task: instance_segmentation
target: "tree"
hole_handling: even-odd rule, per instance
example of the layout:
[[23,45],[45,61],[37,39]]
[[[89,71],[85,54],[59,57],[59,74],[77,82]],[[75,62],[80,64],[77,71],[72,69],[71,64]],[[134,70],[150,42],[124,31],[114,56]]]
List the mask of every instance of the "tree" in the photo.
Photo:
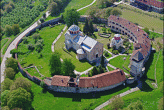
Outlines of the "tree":
[[42,23],[46,22],[44,20],[44,18],[40,18],[40,22]]
[[144,30],[147,34],[150,34],[149,29],[150,28],[145,27]]
[[97,3],[98,7],[101,8],[106,8],[106,0],[98,0]]
[[6,25],[5,28],[5,32],[6,36],[11,36],[13,34],[12,27],[10,25]]
[[[136,101],[138,102],[134,102],[130,104],[127,108],[129,110],[144,110],[143,107],[142,102],[140,101]],[[163,110],[162,108],[161,110]]]
[[12,49],[10,52],[11,55],[12,53],[12,57],[15,58],[15,54],[19,52],[18,51],[17,49]]
[[118,54],[119,53],[118,50],[112,50],[113,55],[114,54]]
[[18,70],[18,61],[15,59],[11,57],[9,59],[8,57],[5,63],[6,67],[8,68],[9,67],[13,68],[16,73]]
[[118,51],[120,54],[123,50],[123,47],[121,46],[119,46]]
[[5,6],[5,11],[8,13],[12,11],[12,6],[10,6],[9,4]]
[[121,97],[115,96],[112,101],[111,106],[112,110],[116,110],[123,107],[124,103],[123,99]]
[[104,66],[104,56],[102,56],[101,59],[101,64],[103,68]]
[[17,78],[11,86],[10,89],[12,91],[18,89],[20,87],[24,89],[28,92],[31,92],[31,82],[25,78],[20,77],[18,78]]
[[32,36],[35,41],[36,44],[37,40],[41,38],[39,33],[36,33]]
[[109,17],[112,10],[112,7],[110,7],[106,9],[106,13],[104,14],[106,14],[106,18]]
[[111,33],[111,29],[109,28],[107,29],[108,33]]
[[57,3],[56,2],[52,2],[51,4],[50,2],[49,9],[49,10],[52,15],[56,15],[54,14],[58,13],[59,9],[57,8],[59,8]]
[[15,73],[14,69],[13,69],[9,67],[7,68],[6,68],[4,72],[7,78],[12,79],[10,80],[14,79],[15,75]]
[[46,13],[43,13],[43,18],[46,19]]
[[64,16],[64,21],[66,22],[67,26],[68,27],[69,27],[73,24],[74,24],[78,25],[78,21],[80,17],[79,11],[78,13],[75,9],[70,9],[69,11],[68,9]]
[[116,7],[112,9],[110,14],[112,15],[119,16],[117,15],[122,15],[122,11],[118,8],[117,9]]
[[28,44],[27,46],[28,50],[34,50],[34,46],[32,44]]
[[19,108],[26,109],[24,110],[30,109],[31,101],[32,101],[31,98],[31,94],[24,89],[20,87],[20,88],[17,89],[10,92],[9,95],[8,99],[7,100],[7,106],[11,109],[18,107]]
[[75,66],[71,61],[70,59],[64,59],[62,65],[63,74],[66,76],[73,75],[74,73]]
[[44,88],[46,87],[46,85],[44,81],[41,81],[40,84],[41,87]]
[[44,45],[40,42],[37,42],[35,46],[36,50],[38,53],[42,50],[43,46]]
[[104,26],[102,29],[103,33],[106,33],[106,28]]
[[85,23],[85,24],[83,28],[83,32],[86,34],[88,34],[89,30],[88,18],[87,20],[86,18]]
[[105,72],[101,64],[98,66],[99,72],[100,73],[104,73]]
[[27,44],[28,42],[28,38],[27,37],[23,37],[22,39],[24,44]]
[[89,24],[89,33],[92,34],[94,33],[94,30],[92,21],[90,19]]
[[1,110],[9,110],[11,109],[7,106],[5,106],[1,108],[3,109]]
[[107,47],[109,50],[110,46],[110,43],[107,43]]
[[2,82],[2,91],[9,90],[10,90],[10,86],[12,85],[13,81],[8,78],[4,78],[6,79]]
[[92,17],[94,18],[96,13],[97,9],[96,7],[91,7],[89,11],[88,9],[88,14]]
[[19,24],[13,24],[12,27],[13,34],[16,35],[19,33],[20,33],[20,31]]
[[60,60],[60,54],[58,52],[54,52],[51,57],[49,61],[50,69],[51,74],[52,76],[61,74],[61,70],[62,64]]
[[95,75],[99,74],[99,71],[96,66],[94,66],[91,72],[92,76]]
[[2,106],[7,106],[7,95],[11,92],[8,90],[6,90],[2,92],[1,95],[1,106],[4,107]]

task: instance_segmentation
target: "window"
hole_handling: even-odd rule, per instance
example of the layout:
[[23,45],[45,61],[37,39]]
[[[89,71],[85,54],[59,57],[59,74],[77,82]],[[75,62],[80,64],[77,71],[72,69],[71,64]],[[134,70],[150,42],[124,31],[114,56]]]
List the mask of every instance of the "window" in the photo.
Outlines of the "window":
[[96,58],[98,58],[98,54],[96,54]]

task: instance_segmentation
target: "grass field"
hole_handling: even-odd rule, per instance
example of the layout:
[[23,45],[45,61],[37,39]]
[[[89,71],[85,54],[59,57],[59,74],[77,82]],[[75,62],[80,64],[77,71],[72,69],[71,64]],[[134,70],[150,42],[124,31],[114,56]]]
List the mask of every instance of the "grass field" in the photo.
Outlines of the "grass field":
[[[90,109],[90,110],[95,108],[106,101],[112,97],[112,96],[117,95],[128,90],[130,88],[125,86],[120,86],[114,89],[108,91],[96,93],[95,94],[94,98],[92,93],[88,94],[78,94],[60,93],[48,91],[42,92],[42,88],[38,85],[31,81],[30,81],[32,85],[32,91],[34,98],[33,97],[32,107],[36,110],[46,110],[44,109],[51,110],[79,110]],[[20,72],[14,77],[18,78],[19,77],[23,77],[21,73]]]
[[42,77],[40,75],[35,68],[29,68],[25,70],[29,73],[30,73],[31,76],[35,76],[39,78],[40,77]]
[[5,44],[9,39],[2,39],[0,42],[0,51],[2,49]]
[[163,33],[163,21],[158,19],[158,18],[149,17],[149,16],[137,13],[130,10],[122,9],[122,15],[119,17],[122,17],[134,23],[138,23],[140,26],[144,27],[148,27],[150,29],[155,28],[153,29],[157,32]]
[[114,69],[108,66],[107,67],[109,71],[113,71]]
[[[62,26],[56,26],[52,28],[48,27],[46,27],[39,31],[40,34],[42,39],[44,40],[44,43],[43,50],[39,53],[34,50],[34,51],[27,53],[29,54],[19,55],[18,57],[18,61],[21,63],[26,63],[23,66],[25,67],[29,65],[30,64],[34,64],[39,69],[40,73],[46,76],[46,77],[50,77],[51,76],[49,70],[49,60],[51,56],[52,53],[51,48],[52,43],[59,34],[64,27],[64,25],[60,25]],[[28,52],[27,45],[27,44],[20,43],[18,47],[18,50],[22,52]],[[28,43],[34,44],[34,42],[33,38],[28,37],[30,38],[27,40],[31,41]],[[41,53],[44,56],[41,58],[39,58],[39,54]],[[29,74],[33,74],[35,73],[31,73]]]
[[[130,59],[130,56],[122,55],[121,56],[117,56],[117,57],[110,60],[109,63],[114,66],[121,69],[127,73],[130,74],[130,72],[124,69],[123,66],[127,69],[130,70],[130,68],[128,68],[128,66],[130,62],[129,57]],[[126,59],[124,62],[123,58],[126,57]]]
[[[44,21],[46,21],[59,17],[67,11],[67,10],[72,9],[79,9],[83,7],[88,5],[94,1],[92,0],[72,0],[67,4],[69,5],[65,5],[67,6],[61,11],[61,13],[55,16],[51,16],[51,15],[47,17],[49,18],[45,18],[47,19]],[[88,8],[86,9],[84,9],[84,11],[80,10],[83,11],[79,13],[82,15],[87,11],[87,9],[90,9]]]

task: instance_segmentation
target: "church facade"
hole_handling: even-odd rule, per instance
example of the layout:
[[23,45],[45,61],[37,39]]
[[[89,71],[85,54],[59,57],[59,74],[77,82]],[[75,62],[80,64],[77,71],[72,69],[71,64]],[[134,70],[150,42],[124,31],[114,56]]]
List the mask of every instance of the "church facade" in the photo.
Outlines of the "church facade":
[[86,59],[91,63],[95,63],[93,62],[99,63],[101,62],[101,58],[103,54],[103,44],[98,42],[98,41],[95,40],[90,37],[87,37],[89,36],[83,34],[83,32],[81,32],[79,27],[76,25],[72,25],[72,27],[71,25],[65,34],[65,46],[67,50],[71,49],[71,48],[76,51],[77,55],[77,57],[79,60]]

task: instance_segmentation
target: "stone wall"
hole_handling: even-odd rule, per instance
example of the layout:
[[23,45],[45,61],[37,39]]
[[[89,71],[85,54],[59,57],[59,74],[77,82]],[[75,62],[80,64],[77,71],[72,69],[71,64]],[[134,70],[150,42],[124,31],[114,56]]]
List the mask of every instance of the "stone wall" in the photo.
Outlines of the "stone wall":
[[54,86],[50,85],[45,82],[47,87],[47,89],[57,92],[61,92],[76,93],[83,93],[98,92],[112,89],[123,84],[124,83],[126,82],[124,81],[119,83],[118,83],[114,85],[109,86],[100,88],[94,87],[83,88],[79,87],[68,87]]

